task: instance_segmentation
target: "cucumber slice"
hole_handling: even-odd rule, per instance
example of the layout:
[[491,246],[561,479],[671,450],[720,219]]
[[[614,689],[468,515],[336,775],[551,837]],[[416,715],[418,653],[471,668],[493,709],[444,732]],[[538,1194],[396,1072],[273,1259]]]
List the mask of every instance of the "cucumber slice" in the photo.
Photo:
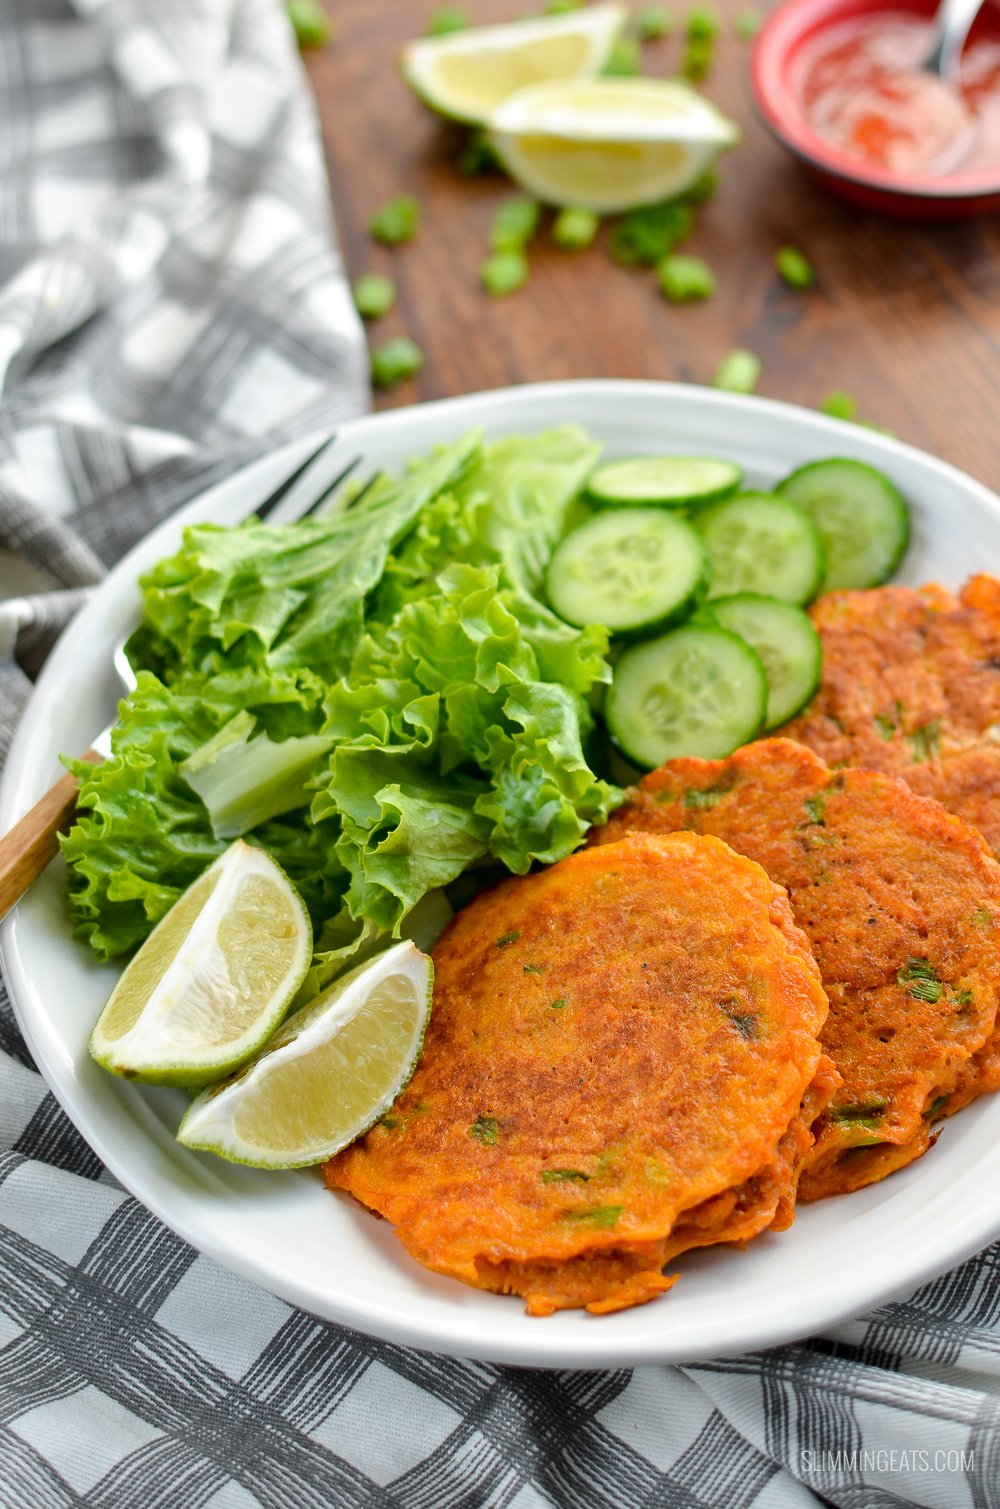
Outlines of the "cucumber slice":
[[587,485],[588,494],[606,505],[625,506],[637,504],[655,504],[672,506],[697,505],[716,500],[735,491],[742,478],[742,470],[732,462],[717,458],[686,456],[642,456],[604,464],[592,474]]
[[832,459],[804,465],[779,484],[777,491],[806,512],[818,528],[827,553],[827,567],[821,590],[866,589],[886,582],[899,565],[910,540],[910,513],[907,503],[892,482],[876,468],[854,460]]
[[805,612],[799,607],[769,596],[746,593],[713,600],[712,610],[719,624],[745,640],[760,658],[767,678],[768,694],[764,731],[769,731],[790,719],[811,699],[819,686],[822,666],[822,641]]
[[596,515],[567,536],[554,552],[545,581],[549,603],[557,614],[577,627],[597,623],[618,634],[649,633],[689,613],[707,593],[711,568],[704,545],[690,525],[668,512],[657,509],[622,509]]
[[697,514],[693,522],[707,547],[713,566],[712,598],[750,592],[772,596],[798,605],[809,601],[819,590],[826,566],[821,537],[815,525],[792,501],[769,494],[746,492]]
[[685,625],[625,651],[615,669],[604,712],[610,733],[623,754],[637,765],[650,768],[677,757],[723,758],[757,734],[765,716],[768,685],[760,659],[744,641],[726,629],[710,625]]

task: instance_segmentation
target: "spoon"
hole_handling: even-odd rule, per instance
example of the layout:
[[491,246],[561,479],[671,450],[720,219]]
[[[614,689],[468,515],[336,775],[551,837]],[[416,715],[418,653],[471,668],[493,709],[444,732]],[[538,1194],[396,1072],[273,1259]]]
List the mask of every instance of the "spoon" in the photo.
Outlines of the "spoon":
[[957,85],[962,52],[971,26],[984,0],[942,0],[935,17],[935,35],[932,49],[922,65],[923,69],[937,75],[947,83]]

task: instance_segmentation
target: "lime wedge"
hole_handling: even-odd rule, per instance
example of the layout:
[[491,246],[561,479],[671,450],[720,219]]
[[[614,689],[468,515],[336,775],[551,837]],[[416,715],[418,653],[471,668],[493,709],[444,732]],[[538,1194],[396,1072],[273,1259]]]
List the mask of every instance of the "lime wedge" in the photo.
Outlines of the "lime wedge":
[[90,1051],[95,1060],[116,1075],[148,1082],[198,1086],[223,1076],[253,1055],[275,1030],[303,979],[311,957],[311,927],[304,905],[288,878],[266,853],[238,840],[181,896],[126,967],[91,1034]]
[[260,1054],[230,1079],[207,1088],[187,1109],[177,1135],[184,1145],[213,1152],[228,1160],[274,1170],[321,1163],[370,1127],[388,1108],[409,1079],[416,1064],[430,1011],[433,974],[431,960],[406,940],[359,965],[287,1020]]
[[613,213],[682,194],[710,167],[722,151],[739,141],[739,129],[704,98],[684,84],[648,78],[593,78],[541,84],[521,90],[498,107],[489,120],[491,141],[510,176],[535,197],[555,205],[580,207],[597,213]]
[[437,38],[422,38],[411,43],[403,50],[401,65],[404,78],[429,107],[446,116],[473,124],[482,124],[501,103],[522,87],[553,79],[569,79],[596,75],[607,59],[627,13],[620,4],[605,4],[557,17],[532,18],[510,24],[471,29]]

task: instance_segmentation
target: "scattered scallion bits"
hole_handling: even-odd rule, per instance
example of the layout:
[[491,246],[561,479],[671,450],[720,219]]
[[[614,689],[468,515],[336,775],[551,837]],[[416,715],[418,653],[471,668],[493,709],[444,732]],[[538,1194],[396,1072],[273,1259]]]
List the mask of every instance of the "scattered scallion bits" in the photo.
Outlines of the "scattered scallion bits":
[[716,289],[716,282],[710,267],[698,256],[674,254],[661,261],[657,269],[657,273],[660,290],[669,301],[679,303],[700,301],[711,297]]
[[600,225],[599,217],[589,210],[576,208],[565,208],[556,215],[552,225],[552,240],[562,250],[582,250],[590,246],[595,238]]
[[718,389],[735,393],[750,394],[755,391],[761,373],[761,361],[755,354],[743,348],[735,348],[726,354],[719,365],[712,379],[712,386]]
[[775,256],[775,266],[779,275],[788,287],[798,290],[806,290],[816,283],[816,274],[811,264],[803,252],[795,246],[787,245],[779,248]]
[[391,388],[420,372],[423,366],[424,358],[421,349],[408,337],[398,337],[389,340],[375,348],[371,354],[371,366],[372,380],[376,387],[383,389]]
[[638,37],[644,42],[660,40],[669,35],[673,28],[673,18],[668,10],[662,5],[651,5],[639,12],[635,24]]
[[418,232],[421,216],[419,201],[411,195],[401,195],[382,206],[375,214],[369,224],[369,232],[375,240],[386,246],[394,246],[409,241]]
[[846,421],[852,421],[856,418],[858,410],[858,403],[854,396],[843,390],[832,390],[821,400],[820,409],[824,414]]
[[602,75],[610,77],[632,77],[641,74],[641,56],[638,42],[629,37],[620,37],[613,45],[601,71]]
[[733,20],[734,31],[739,39],[746,42],[752,41],[757,34],[763,22],[763,18],[760,12],[754,8],[750,7],[737,13]]
[[286,13],[291,24],[299,47],[303,49],[326,46],[333,38],[333,25],[330,17],[318,0],[286,0]]
[[540,215],[540,207],[536,200],[521,196],[514,196],[503,201],[496,210],[489,230],[489,244],[494,252],[512,251],[522,251],[531,241],[537,229]]
[[429,37],[439,37],[468,29],[472,23],[472,19],[468,12],[458,7],[442,7],[431,12],[424,34]]
[[529,273],[528,261],[521,250],[499,250],[491,253],[482,263],[480,269],[480,277],[483,288],[493,298],[505,297],[520,290],[527,281]]
[[365,274],[355,281],[352,289],[355,306],[363,319],[374,320],[383,317],[393,306],[396,296],[396,286],[392,279],[378,274]]

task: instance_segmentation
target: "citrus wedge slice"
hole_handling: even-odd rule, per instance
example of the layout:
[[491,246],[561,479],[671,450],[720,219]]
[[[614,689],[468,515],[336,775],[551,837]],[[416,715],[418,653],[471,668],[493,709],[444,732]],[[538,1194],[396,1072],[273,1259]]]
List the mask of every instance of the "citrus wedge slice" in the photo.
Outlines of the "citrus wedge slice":
[[388,1108],[409,1079],[416,1064],[430,1011],[433,977],[431,960],[406,940],[369,959],[335,983],[287,1020],[260,1054],[230,1079],[209,1087],[190,1104],[176,1136],[185,1146],[211,1151],[228,1160],[273,1169],[298,1167],[323,1162],[370,1127]]
[[402,53],[401,66],[404,79],[430,108],[446,116],[473,124],[483,124],[497,107],[517,90],[547,80],[587,77],[596,74],[606,61],[628,12],[621,4],[602,4],[564,16],[532,18],[509,24],[470,29],[438,38],[423,38],[410,43]]
[[684,84],[647,78],[603,78],[541,84],[521,90],[498,107],[489,121],[491,141],[508,173],[528,192],[550,204],[583,208],[599,213],[613,213],[682,194],[727,149],[739,140],[739,129],[704,98]]
[[266,853],[238,840],[184,892],[126,967],[91,1034],[90,1051],[97,1062],[115,1074],[144,1082],[199,1085],[223,1076],[252,1056],[274,1031],[303,980],[312,952],[311,925],[302,901],[288,878]]

